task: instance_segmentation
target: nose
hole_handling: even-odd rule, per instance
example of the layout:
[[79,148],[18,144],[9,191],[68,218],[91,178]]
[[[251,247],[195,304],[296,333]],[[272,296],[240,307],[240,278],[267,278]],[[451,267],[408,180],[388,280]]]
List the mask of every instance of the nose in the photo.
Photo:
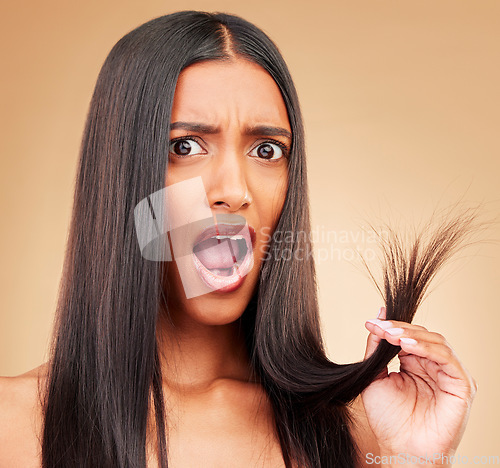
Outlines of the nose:
[[244,158],[233,153],[230,155],[215,157],[213,161],[211,169],[208,175],[210,179],[205,181],[205,187],[208,187],[207,192],[207,197],[210,208],[215,209],[220,207],[232,212],[248,207],[252,202],[252,198],[247,185],[247,177]]

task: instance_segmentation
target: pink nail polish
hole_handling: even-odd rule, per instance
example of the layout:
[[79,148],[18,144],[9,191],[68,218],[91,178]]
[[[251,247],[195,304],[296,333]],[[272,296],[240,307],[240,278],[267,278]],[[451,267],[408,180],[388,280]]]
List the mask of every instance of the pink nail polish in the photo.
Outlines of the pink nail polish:
[[385,331],[391,335],[396,336],[400,335],[404,333],[404,329],[400,328],[390,328]]
[[414,345],[418,343],[417,342],[415,339],[404,337],[405,338],[400,338],[400,342],[402,342],[404,344]]
[[378,319],[371,319],[366,321],[369,322],[373,324],[378,326],[383,329],[392,328],[393,328],[393,326],[392,322]]

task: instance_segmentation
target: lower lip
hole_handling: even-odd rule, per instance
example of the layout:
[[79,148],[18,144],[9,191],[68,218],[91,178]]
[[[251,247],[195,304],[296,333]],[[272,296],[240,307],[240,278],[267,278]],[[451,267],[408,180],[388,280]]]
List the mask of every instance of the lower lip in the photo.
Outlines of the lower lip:
[[205,284],[207,286],[214,292],[225,293],[232,292],[238,289],[243,283],[246,277],[253,265],[253,254],[251,248],[249,248],[241,264],[234,269],[234,273],[230,276],[222,276],[216,275],[209,270],[202,264],[194,253],[192,255],[194,264],[199,276]]

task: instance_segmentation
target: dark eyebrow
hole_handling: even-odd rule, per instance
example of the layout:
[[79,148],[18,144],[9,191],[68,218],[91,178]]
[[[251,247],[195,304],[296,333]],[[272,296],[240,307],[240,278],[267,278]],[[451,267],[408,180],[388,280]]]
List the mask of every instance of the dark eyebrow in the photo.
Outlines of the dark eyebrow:
[[[244,132],[246,135],[259,136],[282,136],[291,140],[292,136],[290,132],[284,128],[264,125],[257,125],[250,127],[246,127]],[[220,128],[206,124],[194,122],[185,122],[179,121],[171,123],[170,130],[179,129],[200,133],[209,134],[213,134],[220,133]]]

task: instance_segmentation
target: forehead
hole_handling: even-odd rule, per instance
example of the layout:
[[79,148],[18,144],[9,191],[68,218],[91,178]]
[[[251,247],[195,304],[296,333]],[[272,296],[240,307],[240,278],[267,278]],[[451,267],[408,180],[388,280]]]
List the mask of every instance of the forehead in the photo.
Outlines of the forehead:
[[180,73],[176,87],[172,112],[172,121],[190,119],[215,124],[227,122],[233,120],[248,123],[259,123],[278,124],[290,130],[286,108],[279,88],[269,73],[258,64],[242,59],[238,59],[230,62],[216,61],[207,61],[194,64],[186,68]]

